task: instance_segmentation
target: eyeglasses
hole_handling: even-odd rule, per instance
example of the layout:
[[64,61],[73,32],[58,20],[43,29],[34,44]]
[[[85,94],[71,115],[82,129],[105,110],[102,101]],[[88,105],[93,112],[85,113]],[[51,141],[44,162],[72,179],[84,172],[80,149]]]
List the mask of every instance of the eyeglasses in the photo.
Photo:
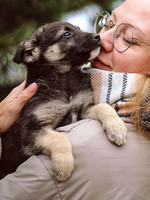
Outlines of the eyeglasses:
[[133,41],[136,40],[137,40],[145,44],[150,46],[150,44],[143,41],[135,37],[133,30],[130,25],[126,24],[127,23],[122,23],[118,25],[112,20],[110,14],[106,11],[101,11],[101,12],[97,14],[97,17],[94,24],[94,32],[99,33],[103,28],[103,31],[107,31],[112,28],[112,27],[117,26],[117,27],[114,34],[113,41],[115,49],[119,52],[124,52],[129,49],[129,47],[133,44],[137,44]]

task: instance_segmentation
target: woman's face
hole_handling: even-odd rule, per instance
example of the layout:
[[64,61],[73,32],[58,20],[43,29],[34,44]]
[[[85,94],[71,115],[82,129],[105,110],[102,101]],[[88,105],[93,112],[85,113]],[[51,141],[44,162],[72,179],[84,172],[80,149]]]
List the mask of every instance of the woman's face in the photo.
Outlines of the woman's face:
[[[150,73],[150,46],[136,40],[132,41],[136,44],[132,44],[128,50],[124,52],[120,53],[114,48],[113,39],[115,29],[116,31],[116,26],[113,26],[110,30],[106,31],[102,31],[100,34],[101,40],[101,51],[99,56],[94,60],[92,62],[95,67],[98,68],[105,70],[118,72],[141,73]],[[135,37],[145,42],[150,44],[150,0],[126,0],[123,4],[112,12],[111,19],[116,22],[116,24],[124,23],[128,24],[132,27]]]

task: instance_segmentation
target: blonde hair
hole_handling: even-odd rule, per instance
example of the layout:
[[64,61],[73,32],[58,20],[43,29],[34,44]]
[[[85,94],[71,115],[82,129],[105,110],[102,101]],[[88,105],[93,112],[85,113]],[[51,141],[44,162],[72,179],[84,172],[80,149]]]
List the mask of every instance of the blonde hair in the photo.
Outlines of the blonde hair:
[[132,114],[132,119],[135,126],[141,135],[142,134],[143,134],[150,139],[149,129],[150,125],[150,75],[143,74],[138,80],[136,86],[136,95],[133,97],[132,97],[131,101],[134,102],[135,106],[135,107]]

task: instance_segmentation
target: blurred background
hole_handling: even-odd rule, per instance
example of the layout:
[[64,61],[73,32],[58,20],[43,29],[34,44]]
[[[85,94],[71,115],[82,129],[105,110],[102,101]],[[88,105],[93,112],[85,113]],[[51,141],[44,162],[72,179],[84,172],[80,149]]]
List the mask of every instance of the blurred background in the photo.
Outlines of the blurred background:
[[16,51],[18,44],[22,41],[27,40],[36,29],[40,26],[50,22],[59,21],[66,21],[78,26],[84,31],[93,32],[93,27],[94,21],[96,17],[96,13],[103,9],[110,11],[116,7],[121,4],[124,0],[0,0],[0,102],[11,90],[11,89],[17,85],[25,78],[26,70],[23,65],[18,65],[13,63],[12,59]]

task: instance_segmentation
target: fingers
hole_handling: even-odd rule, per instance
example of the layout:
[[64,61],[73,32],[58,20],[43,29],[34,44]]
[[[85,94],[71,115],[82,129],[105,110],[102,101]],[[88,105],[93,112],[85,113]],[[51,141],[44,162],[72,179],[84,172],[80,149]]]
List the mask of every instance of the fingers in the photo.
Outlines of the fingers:
[[[25,89],[21,92],[20,93],[17,98],[15,102],[16,108],[17,110],[18,108],[18,112],[22,112],[21,111],[24,106],[35,93],[36,92],[38,87],[36,83],[33,83],[31,84]],[[22,86],[20,86],[20,88],[17,90],[21,89]]]
[[36,83],[33,83],[30,85],[25,89],[24,90],[25,84],[25,80],[24,82],[14,89],[12,91],[0,104],[0,133],[7,131],[13,124],[16,121],[20,114],[22,110],[25,105],[29,100],[35,93],[36,92],[38,87]]
[[9,97],[13,99],[13,96],[15,98],[24,90],[26,82],[26,80],[23,81],[23,82],[12,90],[8,96]]

